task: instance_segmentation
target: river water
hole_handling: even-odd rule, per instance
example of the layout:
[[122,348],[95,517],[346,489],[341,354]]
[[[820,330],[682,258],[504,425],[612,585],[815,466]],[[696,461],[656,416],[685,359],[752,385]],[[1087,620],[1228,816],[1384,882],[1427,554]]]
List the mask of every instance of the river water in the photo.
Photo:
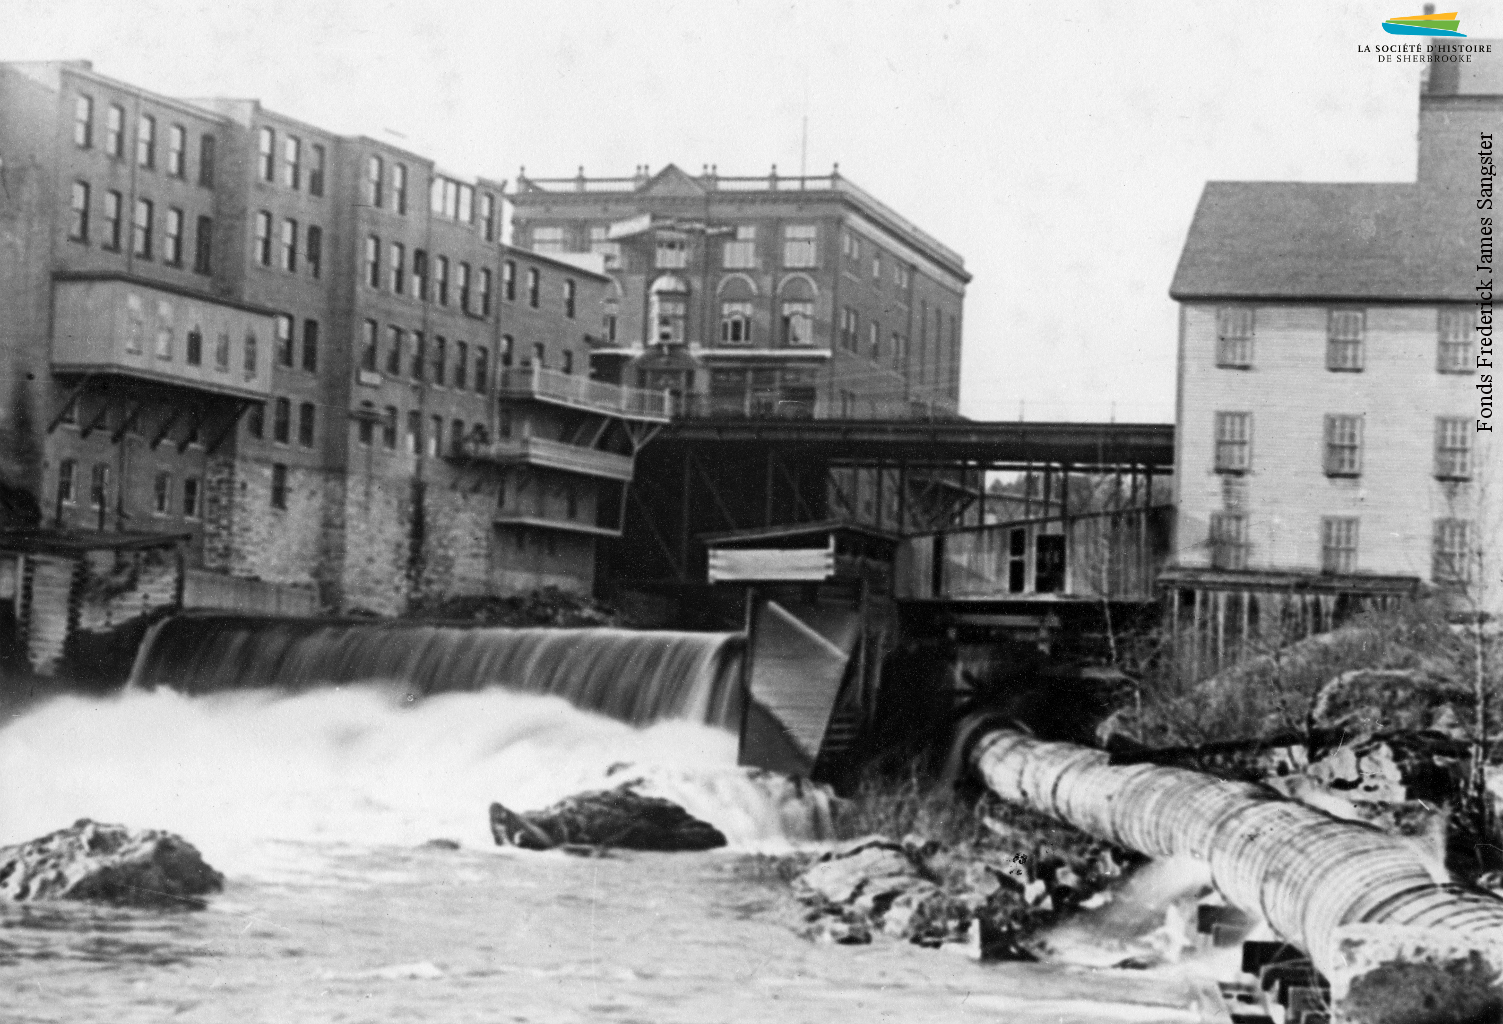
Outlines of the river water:
[[[828,837],[828,807],[817,792],[736,769],[734,736],[696,721],[662,721],[642,729],[580,710],[558,698],[494,690],[442,693],[419,701],[388,687],[341,687],[291,694],[262,691],[189,696],[162,689],[95,699],[61,698],[22,713],[0,729],[0,845],[37,836],[83,817],[181,832],[229,879],[206,911],[163,915],[59,905],[0,909],[0,1020],[75,1022],[362,1022],[411,1021],[828,1022],[996,1020],[1027,1022],[1206,1020],[1193,979],[1177,970],[1097,971],[1066,965],[986,964],[881,938],[865,948],[816,945],[794,935],[786,886],[757,878],[747,857]],[[488,836],[486,809],[493,799],[525,811],[574,792],[637,777],[728,834],[732,849],[701,854],[624,854],[591,859],[496,849]],[[458,842],[458,850],[427,845],[434,838]]]

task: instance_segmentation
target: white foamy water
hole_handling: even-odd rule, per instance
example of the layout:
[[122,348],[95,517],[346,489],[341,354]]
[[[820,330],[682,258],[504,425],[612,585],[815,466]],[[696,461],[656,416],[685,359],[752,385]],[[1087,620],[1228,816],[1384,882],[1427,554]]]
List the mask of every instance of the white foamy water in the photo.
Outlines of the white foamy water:
[[23,840],[83,817],[173,830],[187,837],[221,870],[253,872],[267,864],[265,840],[407,846],[446,837],[470,846],[490,846],[487,808],[493,800],[517,810],[538,809],[567,795],[643,777],[647,792],[666,797],[722,830],[735,848],[764,848],[829,836],[829,797],[825,791],[737,768],[736,738],[725,730],[678,720],[637,728],[572,707],[561,699],[496,690],[445,693],[414,701],[377,686],[283,694],[261,690],[190,697],[166,690],[128,692],[106,699],[63,698],[39,707],[0,731],[0,843]]

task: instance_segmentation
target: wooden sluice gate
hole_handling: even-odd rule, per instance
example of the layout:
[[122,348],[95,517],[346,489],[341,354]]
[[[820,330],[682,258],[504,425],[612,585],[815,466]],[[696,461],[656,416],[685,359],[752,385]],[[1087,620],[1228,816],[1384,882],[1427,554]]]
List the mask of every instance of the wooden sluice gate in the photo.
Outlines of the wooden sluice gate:
[[999,797],[1044,813],[1105,840],[1156,858],[1192,857],[1207,863],[1215,887],[1230,905],[1263,920],[1278,936],[1303,950],[1316,971],[1330,981],[1338,1020],[1374,1024],[1498,1020],[1503,1011],[1503,901],[1490,893],[1446,882],[1411,841],[1283,798],[1258,784],[1227,781],[1189,770],[1148,764],[1112,765],[1106,752],[1072,744],[1039,741],[1014,729],[990,727],[995,720],[977,716],[961,727],[958,754],[972,773]]

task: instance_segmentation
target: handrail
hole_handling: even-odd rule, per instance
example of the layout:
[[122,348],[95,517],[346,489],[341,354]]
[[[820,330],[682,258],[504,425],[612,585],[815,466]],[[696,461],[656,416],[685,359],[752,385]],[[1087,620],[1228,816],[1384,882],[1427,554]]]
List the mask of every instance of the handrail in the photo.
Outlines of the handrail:
[[553,400],[594,410],[618,413],[623,415],[668,420],[674,411],[670,392],[625,387],[591,379],[581,375],[567,374],[535,364],[529,366],[502,369],[499,378],[499,389],[504,393],[520,394]]

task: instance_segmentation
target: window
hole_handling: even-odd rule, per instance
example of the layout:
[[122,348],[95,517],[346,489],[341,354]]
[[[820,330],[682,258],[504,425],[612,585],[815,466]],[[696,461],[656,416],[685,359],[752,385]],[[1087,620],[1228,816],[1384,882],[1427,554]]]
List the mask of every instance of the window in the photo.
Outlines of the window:
[[540,274],[536,268],[529,268],[527,275],[528,300],[530,307],[537,308],[540,304]]
[[326,150],[324,145],[315,143],[310,146],[308,181],[308,191],[311,196],[318,197],[324,195],[324,189]]
[[1327,369],[1339,371],[1360,371],[1364,364],[1365,310],[1333,309],[1328,313]]
[[484,241],[491,242],[496,241],[495,197],[489,193],[481,193],[479,200],[479,211]]
[[398,421],[398,410],[393,406],[386,406],[382,426],[382,440],[384,447],[394,451],[397,445]]
[[[215,368],[221,372],[227,372],[230,364],[230,339],[227,331],[221,331],[217,336],[215,352]],[[260,406],[253,406],[254,409]]]
[[317,279],[321,277],[322,252],[322,228],[313,224],[307,228],[306,249],[305,258],[311,277]]
[[265,210],[257,212],[255,219],[255,256],[258,263],[264,266],[271,266],[271,214]]
[[315,442],[316,408],[314,404],[309,402],[300,403],[298,429],[299,444],[304,447],[313,447]]
[[362,345],[360,363],[360,369],[367,371],[375,371],[377,367],[377,333],[378,329],[376,321],[368,319],[363,322]]
[[284,397],[275,399],[273,415],[273,441],[285,444],[290,442],[291,418],[291,402],[289,398]]
[[428,297],[428,255],[423,249],[415,249],[413,254],[412,269],[412,291],[415,298],[426,301]]
[[442,336],[435,335],[433,339],[431,364],[432,368],[430,379],[433,384],[443,386],[446,380],[447,352],[446,339]]
[[1246,569],[1248,557],[1247,520],[1245,515],[1238,513],[1214,512],[1210,518],[1210,543],[1212,567],[1219,569]]
[[124,157],[123,136],[124,110],[121,106],[112,104],[108,109],[106,130],[105,151],[109,156],[117,158]]
[[121,244],[122,197],[119,191],[110,190],[105,193],[104,212],[104,222],[105,230],[102,245],[104,249],[119,251]]
[[254,332],[247,332],[244,341],[243,362],[244,372],[247,377],[256,376],[258,364],[258,341]]
[[214,136],[207,134],[200,136],[198,184],[203,187],[213,188],[215,182],[216,162],[216,141]]
[[275,360],[278,365],[291,368],[294,364],[293,318],[290,315],[280,314],[275,317]]
[[752,321],[753,303],[738,301],[736,302],[722,302],[721,307],[721,340],[723,344],[739,345],[750,344],[752,340]]
[[272,467],[270,498],[270,503],[273,508],[286,510],[287,506],[287,485],[288,469],[285,464],[275,463]]
[[572,375],[574,368],[574,354],[572,350],[565,350],[562,354],[562,358],[561,371],[567,375]]
[[186,145],[186,130],[182,125],[174,124],[169,128],[169,146],[167,156],[167,174],[177,178],[184,178],[186,169],[185,155]]
[[288,218],[282,222],[280,257],[281,269],[290,272],[295,272],[297,267],[299,225],[296,220]]
[[848,307],[843,307],[840,316],[840,344],[843,349],[854,352],[858,350],[858,333],[859,321],[856,311]]
[[456,280],[459,308],[467,314],[470,310],[471,268],[467,262],[461,262],[457,265],[456,272],[457,276]]
[[76,500],[76,461],[72,459],[63,459],[59,464],[59,471],[57,487],[57,499],[59,503],[72,505]]
[[412,351],[412,357],[410,363],[410,375],[413,380],[422,381],[424,377],[426,358],[426,341],[424,333],[420,331],[415,331],[411,333],[413,338]]
[[166,214],[164,236],[163,259],[168,265],[181,266],[182,260],[183,226],[184,217],[182,209],[169,207]]
[[430,417],[430,430],[427,447],[427,454],[431,457],[438,457],[442,451],[442,437],[444,425],[444,421],[442,416],[435,415]]
[[1355,572],[1358,540],[1358,519],[1354,517],[1326,517],[1321,520],[1322,552],[1321,572],[1345,574]]
[[1435,521],[1434,528],[1432,571],[1432,581],[1459,583],[1470,581],[1472,554],[1470,548],[1471,524],[1468,520],[1452,519],[1443,519]]
[[371,234],[365,241],[365,281],[371,288],[379,288],[381,283],[380,249],[381,245],[379,237]]
[[283,154],[284,182],[287,187],[295,190],[301,188],[302,170],[302,154],[301,141],[297,136],[286,135],[283,142]]
[[392,170],[392,190],[393,208],[398,215],[405,215],[407,211],[408,181],[408,170],[406,165],[401,163],[394,163]]
[[1466,480],[1472,476],[1472,422],[1465,418],[1437,418],[1435,434],[1435,474],[1439,479]]
[[685,236],[672,233],[659,233],[656,237],[655,266],[660,269],[683,269],[688,265],[688,244]]
[[493,283],[493,271],[489,268],[482,268],[479,277],[479,312],[482,317],[487,317],[491,314]]
[[194,272],[203,275],[210,275],[212,271],[212,254],[213,218],[206,216],[200,216],[197,220],[195,243]]
[[385,369],[388,374],[394,376],[400,375],[402,367],[402,355],[404,330],[394,325],[388,327],[388,348]]
[[203,352],[203,336],[199,327],[195,325],[186,336],[186,353],[185,358],[188,365],[195,366],[202,366]]
[[261,127],[258,132],[258,171],[260,180],[272,183],[275,179],[275,159],[274,155],[275,147],[275,139],[273,130],[268,127]]
[[1250,446],[1251,414],[1244,412],[1217,412],[1215,416],[1215,470],[1221,473],[1244,473],[1250,469]]
[[565,251],[564,228],[560,226],[538,226],[533,228],[531,233],[532,243],[531,247],[533,251],[540,253],[557,254]]
[[155,476],[153,485],[154,499],[153,510],[156,515],[170,515],[172,494],[172,475],[168,472],[158,472]]
[[384,165],[381,157],[372,155],[368,158],[366,171],[365,186],[365,199],[368,205],[379,209],[383,204],[384,178]]
[[435,297],[439,304],[447,306],[449,299],[449,259],[444,256],[438,256],[434,261],[434,283]]
[[502,278],[503,296],[506,301],[514,301],[516,297],[516,274],[517,266],[514,260],[505,260],[502,267]]
[[455,341],[453,385],[456,389],[463,389],[468,387],[468,345],[463,341]]
[[477,346],[474,356],[474,390],[478,393],[485,394],[488,390],[489,366],[489,352],[485,347]]
[[566,279],[564,283],[564,313],[567,318],[575,318],[576,312],[576,299],[577,289],[576,282],[571,279]]
[[753,269],[757,268],[756,249],[756,227],[752,225],[742,225],[735,228],[735,240],[725,242],[723,248],[723,266],[727,269]]
[[814,224],[789,224],[783,228],[783,266],[790,268],[808,268],[819,265],[819,227]]
[[1361,470],[1362,417],[1350,415],[1326,415],[1325,420],[1325,434],[1326,444],[1325,473],[1329,476],[1358,476]]
[[138,199],[134,206],[132,251],[134,256],[144,259],[151,259],[153,250],[153,203],[146,199]]
[[390,268],[389,274],[391,291],[395,294],[401,295],[405,293],[406,272],[405,247],[402,243],[394,242],[390,246],[389,254]]
[[72,185],[71,204],[71,219],[68,237],[76,241],[87,242],[89,234],[89,218],[91,189],[88,183],[76,180]]
[[91,484],[90,503],[93,508],[98,509],[107,507],[110,482],[110,467],[104,463],[97,463],[92,466],[91,477]]
[[858,262],[861,254],[861,248],[860,239],[850,231],[843,231],[841,237],[842,253],[849,262]]
[[137,162],[140,167],[152,170],[155,166],[155,140],[156,119],[150,115],[141,115],[138,121],[137,144]]
[[881,337],[881,329],[879,324],[874,321],[868,324],[868,358],[874,362],[879,362],[881,357],[880,345]]
[[182,489],[182,513],[185,518],[196,519],[200,517],[200,494],[201,490],[200,481],[197,477],[190,476],[184,478]]
[[422,441],[422,424],[421,413],[414,411],[408,411],[406,430],[406,449],[409,454],[415,455],[420,452]]
[[1217,366],[1228,368],[1246,368],[1252,365],[1252,344],[1254,333],[1254,313],[1251,307],[1222,307],[1217,310]]
[[814,303],[807,301],[785,301],[782,306],[783,341],[788,346],[805,346],[813,344],[814,336]]
[[75,101],[74,130],[74,141],[76,146],[80,148],[90,148],[92,144],[92,123],[94,104],[91,96],[80,94]]
[[1474,372],[1473,354],[1475,328],[1473,311],[1469,308],[1441,308],[1438,314],[1438,331],[1437,370],[1443,373],[1470,373]]

